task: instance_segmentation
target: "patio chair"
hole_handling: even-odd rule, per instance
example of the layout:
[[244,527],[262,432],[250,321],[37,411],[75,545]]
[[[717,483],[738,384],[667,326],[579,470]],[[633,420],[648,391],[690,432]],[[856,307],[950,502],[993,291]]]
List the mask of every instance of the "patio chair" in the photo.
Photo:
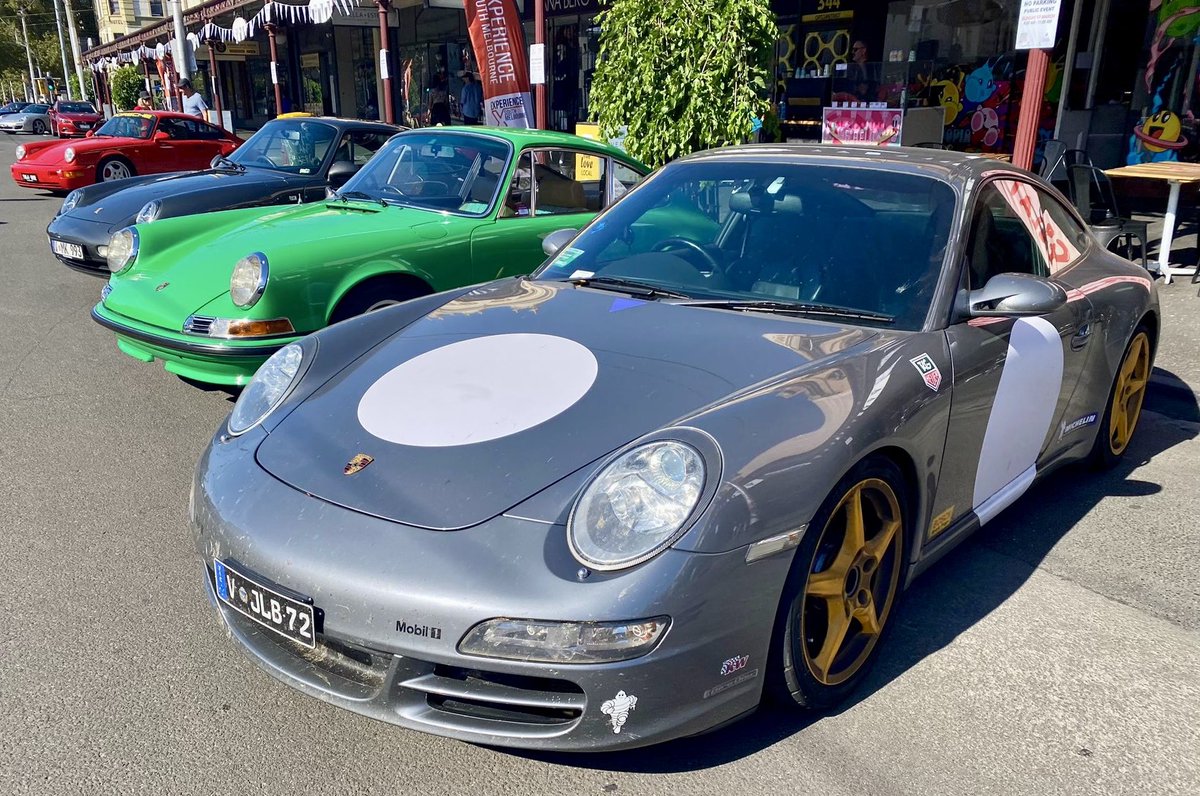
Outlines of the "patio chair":
[[1147,268],[1148,238],[1148,222],[1121,217],[1112,183],[1103,171],[1089,164],[1075,163],[1067,166],[1070,199],[1090,226],[1098,241],[1107,248],[1114,241],[1124,245],[1126,259],[1133,260],[1133,240],[1138,241],[1142,266]]
[[1067,151],[1066,143],[1057,139],[1051,139],[1046,141],[1043,147],[1042,158],[1038,174],[1047,181],[1051,180],[1053,174],[1064,157]]

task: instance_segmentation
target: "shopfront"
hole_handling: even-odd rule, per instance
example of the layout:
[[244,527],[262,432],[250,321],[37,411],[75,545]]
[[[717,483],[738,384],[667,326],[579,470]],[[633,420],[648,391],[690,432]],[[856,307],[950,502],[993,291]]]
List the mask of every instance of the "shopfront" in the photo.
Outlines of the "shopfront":
[[[600,28],[595,18],[601,7],[601,0],[544,0],[544,15],[546,22],[546,42],[548,125],[553,129],[573,133],[577,123],[590,119],[588,100],[599,49]],[[527,3],[523,13],[529,42],[535,40],[532,22],[534,13],[533,4]]]

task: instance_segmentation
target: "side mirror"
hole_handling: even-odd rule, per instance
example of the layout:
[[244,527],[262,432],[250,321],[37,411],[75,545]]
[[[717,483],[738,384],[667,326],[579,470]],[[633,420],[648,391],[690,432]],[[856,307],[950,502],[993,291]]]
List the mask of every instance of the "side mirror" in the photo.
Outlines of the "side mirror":
[[1030,275],[1013,273],[995,275],[980,289],[959,293],[959,315],[967,317],[1016,317],[1040,315],[1054,311],[1065,305],[1068,298],[1064,288],[1046,279]]
[[347,161],[337,161],[331,165],[328,174],[327,181],[329,186],[335,188],[339,188],[344,184],[359,171],[360,165]]
[[85,138],[89,138],[94,137],[95,131],[93,130],[88,130],[85,135]]
[[170,139],[170,135],[166,132],[159,130],[161,131],[156,131],[153,135],[152,140],[156,142],[161,142],[166,141]]
[[576,236],[578,229],[566,228],[554,231],[543,238],[542,245],[543,252],[548,256],[553,256]]

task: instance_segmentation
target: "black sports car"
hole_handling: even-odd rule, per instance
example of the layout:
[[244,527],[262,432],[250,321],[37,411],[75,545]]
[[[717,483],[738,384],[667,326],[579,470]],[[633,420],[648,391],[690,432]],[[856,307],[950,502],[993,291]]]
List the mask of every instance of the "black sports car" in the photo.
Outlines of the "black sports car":
[[377,122],[318,117],[280,118],[269,122],[229,156],[217,156],[208,170],[143,176],[101,183],[72,191],[47,229],[52,251],[66,266],[107,277],[107,248],[111,233],[136,223],[148,223],[163,218],[264,205],[306,202],[325,198],[327,186],[338,187],[353,175],[400,127]]

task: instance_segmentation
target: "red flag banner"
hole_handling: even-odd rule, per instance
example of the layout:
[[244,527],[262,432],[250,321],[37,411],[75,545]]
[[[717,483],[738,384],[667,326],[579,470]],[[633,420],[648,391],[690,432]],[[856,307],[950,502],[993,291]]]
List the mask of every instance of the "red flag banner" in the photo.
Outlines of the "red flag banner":
[[527,58],[521,20],[514,0],[466,0],[465,7],[471,42],[480,73],[484,98],[484,119],[494,126],[531,128],[533,115]]

